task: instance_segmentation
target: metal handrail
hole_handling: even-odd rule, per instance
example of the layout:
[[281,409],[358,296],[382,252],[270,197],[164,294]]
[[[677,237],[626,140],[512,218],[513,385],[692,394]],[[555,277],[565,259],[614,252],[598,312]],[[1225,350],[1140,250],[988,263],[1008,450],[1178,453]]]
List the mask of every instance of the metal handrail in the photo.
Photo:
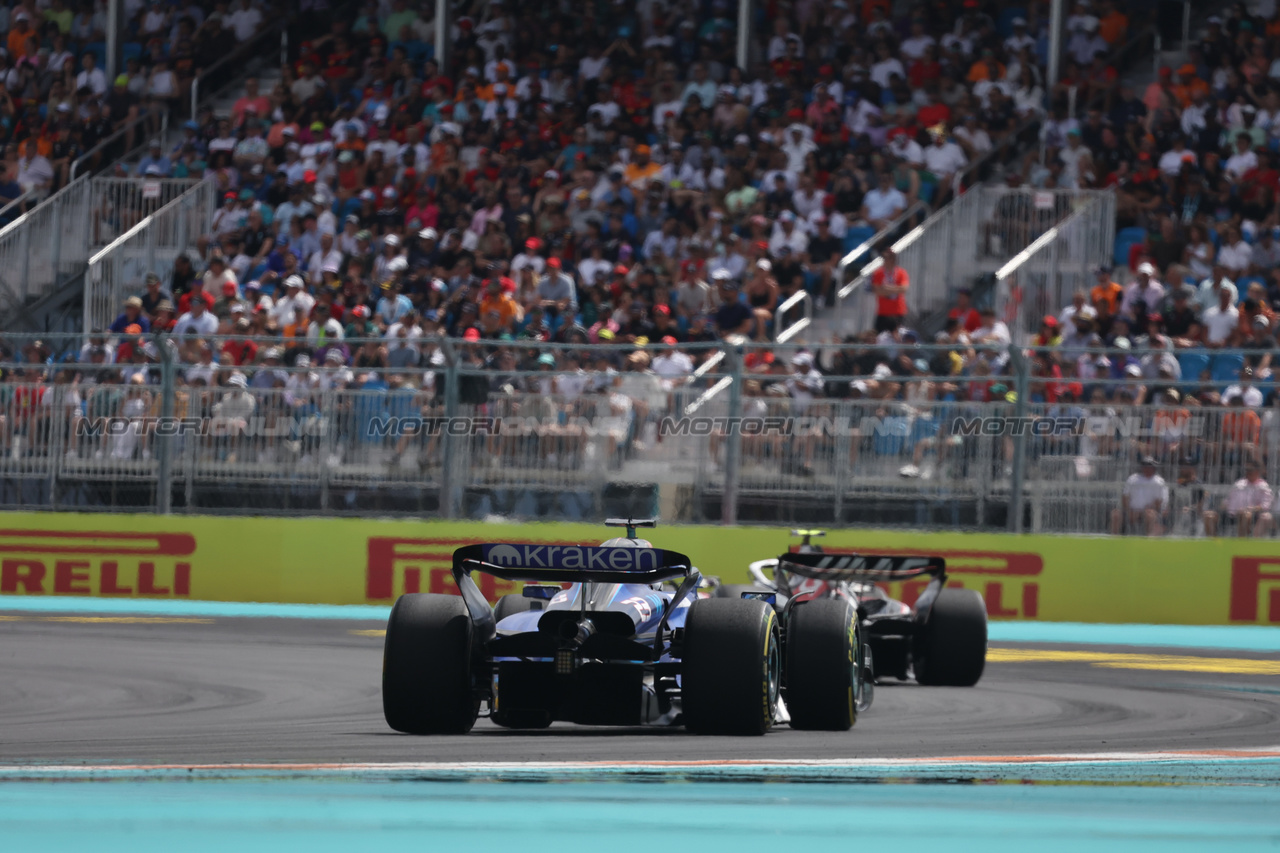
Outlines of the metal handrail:
[[[21,204],[38,193],[36,190],[28,190],[10,202],[0,209],[0,220],[13,208]],[[21,215],[25,216],[25,212]]]
[[[865,282],[868,277],[884,263],[880,257],[876,257],[861,268],[857,275],[837,292],[835,303],[837,328],[843,330],[845,303]],[[951,207],[948,205],[935,212],[892,245],[892,249],[899,253],[913,243],[932,225],[951,214]],[[908,214],[904,213],[864,245],[874,244],[900,226],[905,220]],[[842,259],[839,269],[839,280],[843,280],[844,270],[862,251],[862,246]]]
[[87,262],[87,267],[92,267],[99,263],[104,257],[145,229],[150,225],[156,215],[151,213],[91,257]]
[[[811,295],[805,290],[801,290],[791,296],[776,308],[774,320],[775,340],[780,343],[789,340],[811,324],[813,315],[813,301]],[[805,309],[803,317],[795,323],[783,330],[782,325],[782,320],[785,313],[798,304],[803,304]]]
[[[238,48],[203,71],[193,79],[190,92],[190,116],[194,119],[198,111],[199,95],[202,81],[206,81],[214,74],[230,64],[241,62],[246,54],[255,54],[257,43],[269,35],[277,35],[282,37],[282,51],[287,43],[287,29],[288,19],[280,19],[270,26],[256,34]],[[232,80],[212,93],[215,97],[236,80]]]
[[[72,163],[69,174],[69,183],[74,181],[81,165],[121,137],[141,125],[147,120],[147,116],[143,115],[126,125],[120,128]],[[132,154],[144,148],[148,144],[143,141],[127,151],[113,162],[117,162],[128,159]],[[167,135],[169,120],[169,110],[165,109],[162,115],[160,135],[161,139]],[[144,133],[140,135],[145,139],[148,135]]]
[[878,232],[842,257],[839,266],[840,270],[853,263],[859,256],[872,249],[872,247],[899,227],[918,212],[928,210],[928,205],[924,202],[919,200],[910,206],[901,214]]

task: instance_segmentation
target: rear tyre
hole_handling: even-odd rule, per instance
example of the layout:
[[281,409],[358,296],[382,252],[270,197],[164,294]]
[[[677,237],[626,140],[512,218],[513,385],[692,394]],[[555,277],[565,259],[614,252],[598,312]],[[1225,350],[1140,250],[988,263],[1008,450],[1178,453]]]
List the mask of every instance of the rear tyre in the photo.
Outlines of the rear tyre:
[[473,697],[471,671],[471,620],[464,603],[459,596],[432,594],[405,594],[397,600],[389,618],[384,649],[382,689],[384,716],[389,726],[398,731],[413,734],[463,734],[471,729],[478,715],[479,701]]
[[817,599],[794,607],[789,616],[786,632],[786,700],[792,729],[846,731],[855,724],[862,686],[862,639],[856,609],[850,601],[843,599]]
[[713,597],[718,598],[740,600],[744,592],[769,592],[769,590],[750,584],[723,584],[716,588]]
[[781,678],[781,653],[775,611],[767,603],[755,600],[713,598],[695,601],[690,607],[684,630],[681,689],[684,724],[691,732],[712,735],[763,735],[773,725]]
[[921,685],[950,686],[972,686],[978,682],[984,670],[987,641],[987,616],[984,601],[977,591],[955,588],[945,588],[939,593],[928,613],[927,620],[920,624],[915,640],[913,655],[913,666],[916,679]]
[[525,598],[521,593],[502,595],[494,606],[495,621],[500,622],[505,618],[514,614],[542,608],[542,601],[535,599]]

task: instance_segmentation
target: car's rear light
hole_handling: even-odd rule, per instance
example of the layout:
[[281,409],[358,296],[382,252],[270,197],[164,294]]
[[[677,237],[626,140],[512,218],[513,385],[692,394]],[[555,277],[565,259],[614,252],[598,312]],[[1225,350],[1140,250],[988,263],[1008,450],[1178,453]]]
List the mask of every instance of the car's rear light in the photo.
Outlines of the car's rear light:
[[569,675],[574,672],[576,664],[575,656],[573,650],[563,649],[557,651],[555,659],[555,670],[557,675]]

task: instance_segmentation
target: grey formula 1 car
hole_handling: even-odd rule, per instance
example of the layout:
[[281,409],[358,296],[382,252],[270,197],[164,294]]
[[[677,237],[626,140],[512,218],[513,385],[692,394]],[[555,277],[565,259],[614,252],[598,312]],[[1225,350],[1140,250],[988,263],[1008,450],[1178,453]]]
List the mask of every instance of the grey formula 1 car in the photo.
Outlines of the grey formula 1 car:
[[[720,586],[715,594],[729,598],[771,593],[782,599],[849,601],[856,606],[862,634],[870,648],[869,665],[873,680],[894,677],[904,681],[913,675],[917,682],[927,685],[972,686],[980,680],[985,664],[987,641],[987,615],[984,601],[977,591],[948,587],[943,557],[888,556],[826,553],[811,540],[826,534],[818,530],[794,530],[791,535],[803,537],[800,547],[777,558],[761,560],[749,565],[754,584]],[[878,583],[906,580],[927,575],[932,578],[912,607],[890,597]]]

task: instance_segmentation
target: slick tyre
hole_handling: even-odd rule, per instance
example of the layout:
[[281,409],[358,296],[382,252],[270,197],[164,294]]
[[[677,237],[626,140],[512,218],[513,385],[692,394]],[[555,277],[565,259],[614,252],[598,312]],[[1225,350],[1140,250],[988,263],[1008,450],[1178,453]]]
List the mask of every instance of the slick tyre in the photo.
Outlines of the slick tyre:
[[955,588],[945,588],[938,595],[918,629],[914,644],[913,665],[916,680],[923,685],[950,686],[972,686],[978,682],[984,670],[987,644],[987,616],[984,601],[977,591]]
[[542,609],[542,602],[535,599],[529,599],[518,593],[501,596],[494,607],[495,622],[500,622],[505,618],[514,614],[536,609]]
[[385,720],[393,730],[413,734],[463,734],[471,729],[478,715],[479,703],[472,693],[471,662],[471,619],[460,596],[429,594],[405,594],[396,601],[389,618],[384,649],[382,693]]
[[846,731],[855,724],[862,685],[861,633],[856,610],[850,601],[843,599],[817,599],[794,607],[787,622],[785,652],[786,657],[785,696],[792,729]]
[[773,724],[781,680],[781,652],[775,610],[764,601],[712,598],[695,601],[690,607],[684,630],[681,682],[684,724],[691,732],[710,735],[764,735]]

